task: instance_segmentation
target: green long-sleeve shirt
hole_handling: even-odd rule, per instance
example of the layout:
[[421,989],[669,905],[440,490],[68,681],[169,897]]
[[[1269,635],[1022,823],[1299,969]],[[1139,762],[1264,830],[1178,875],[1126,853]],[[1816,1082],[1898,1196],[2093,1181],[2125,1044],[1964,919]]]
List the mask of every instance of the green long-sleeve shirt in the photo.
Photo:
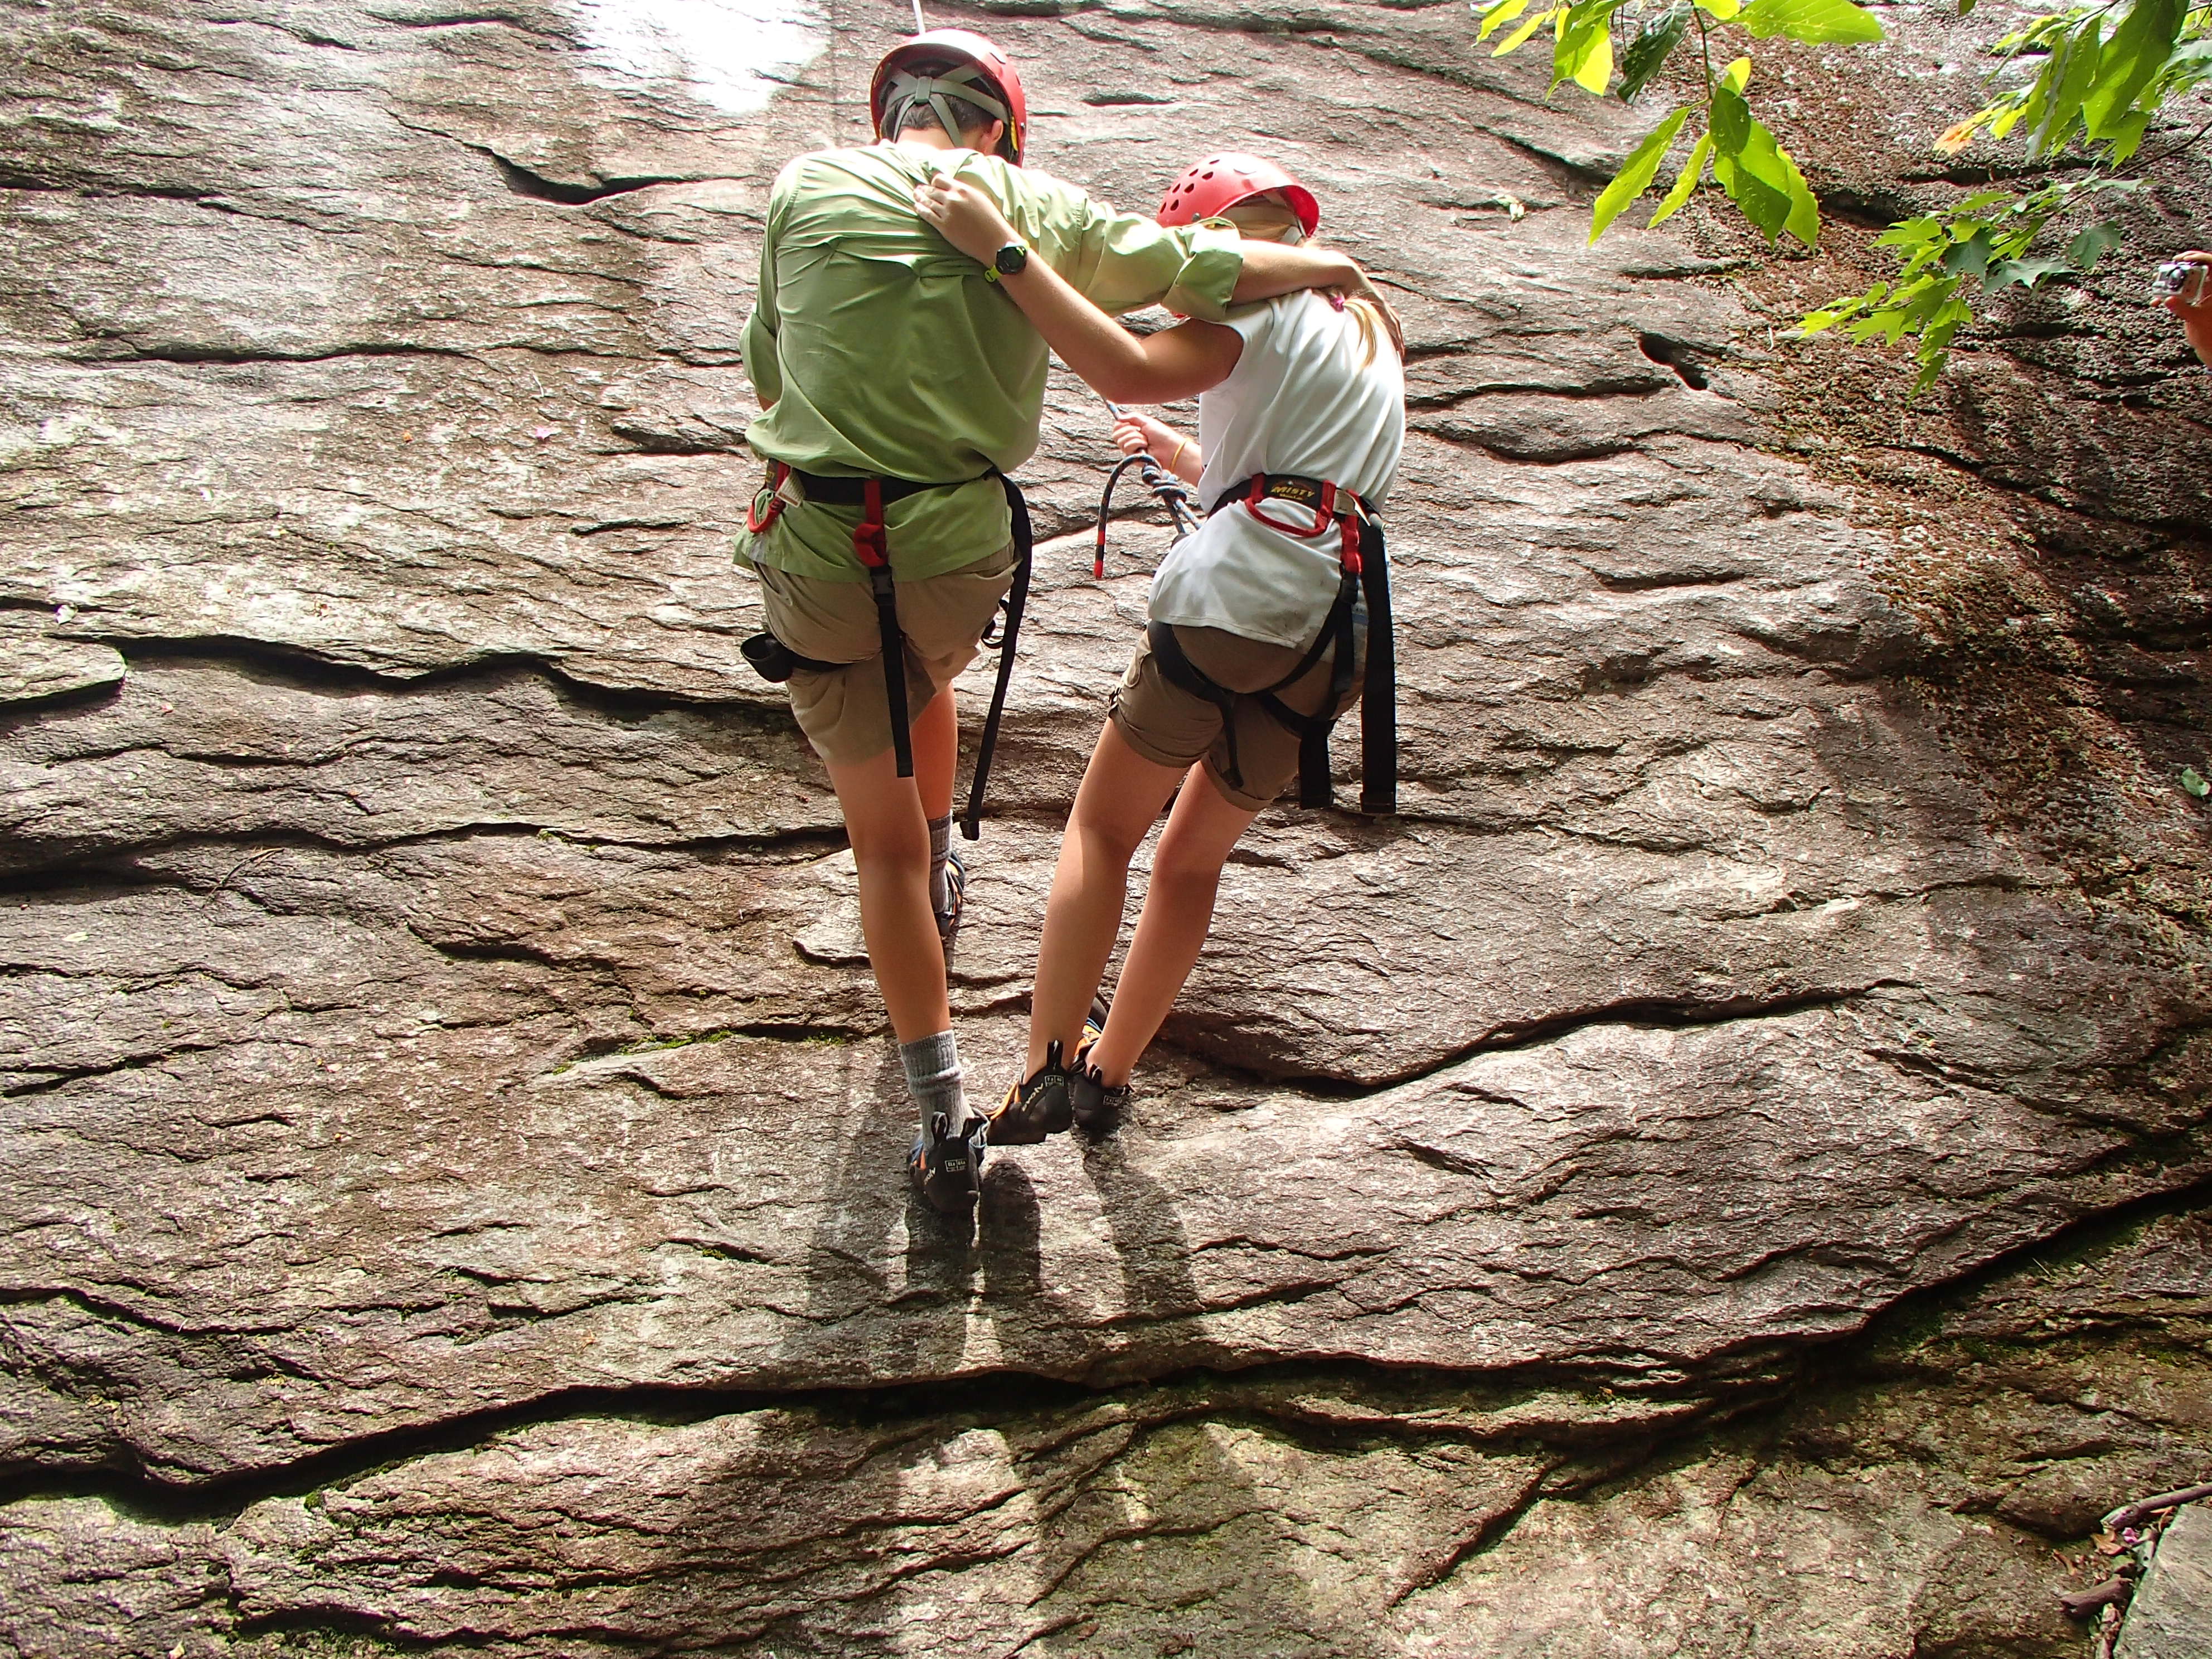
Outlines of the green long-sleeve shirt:
[[[1235,233],[1207,226],[1166,228],[1146,218],[1113,213],[1071,185],[969,150],[939,152],[884,144],[803,155],[777,178],[768,206],[757,306],[743,337],[744,364],[767,412],[747,428],[756,453],[811,473],[975,483],[921,493],[890,505],[885,516],[893,570],[902,580],[926,578],[987,556],[1005,545],[1010,532],[1005,495],[988,469],[1012,471],[1035,450],[1046,383],[1048,347],[1015,302],[918,216],[912,191],[934,172],[948,171],[989,195],[1030,251],[1104,310],[1115,313],[1162,301],[1188,315],[1219,319],[1243,267]],[[830,580],[864,578],[850,540],[858,510],[812,504],[787,511],[763,537],[739,536],[738,558]]]

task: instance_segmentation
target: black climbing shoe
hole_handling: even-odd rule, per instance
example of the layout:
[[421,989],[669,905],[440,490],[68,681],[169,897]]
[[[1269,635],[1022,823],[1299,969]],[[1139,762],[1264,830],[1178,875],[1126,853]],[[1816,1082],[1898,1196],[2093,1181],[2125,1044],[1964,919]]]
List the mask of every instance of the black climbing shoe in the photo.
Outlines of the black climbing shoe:
[[964,908],[965,872],[964,865],[956,848],[948,853],[946,872],[948,908],[934,914],[942,946],[949,959],[956,940]]
[[909,1154],[908,1172],[915,1190],[933,1210],[946,1215],[962,1215],[974,1209],[980,1193],[986,1142],[986,1119],[972,1118],[961,1135],[950,1134],[945,1114],[933,1115],[927,1135],[917,1136]]
[[1022,1146],[1040,1144],[1050,1134],[1066,1131],[1072,1121],[1069,1097],[1069,1074],[1062,1061],[1060,1044],[1056,1041],[1048,1045],[1045,1063],[1034,1075],[1011,1086],[989,1118],[989,1142],[994,1146]]
[[1070,1108],[1073,1123],[1089,1132],[1105,1134],[1117,1127],[1129,1094],[1129,1085],[1107,1086],[1098,1069],[1088,1063],[1091,1052],[1102,1036],[1111,1004],[1103,993],[1094,998],[1069,1075]]

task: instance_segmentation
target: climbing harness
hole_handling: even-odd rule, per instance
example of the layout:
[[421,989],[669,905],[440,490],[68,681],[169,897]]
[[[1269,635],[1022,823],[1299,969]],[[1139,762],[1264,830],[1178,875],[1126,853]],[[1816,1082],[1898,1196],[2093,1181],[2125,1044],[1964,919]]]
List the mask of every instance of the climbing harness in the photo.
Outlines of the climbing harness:
[[[1357,613],[1364,592],[1367,614],[1367,647],[1362,698],[1362,812],[1384,816],[1396,811],[1396,741],[1395,654],[1384,535],[1379,517],[1356,493],[1326,480],[1261,473],[1225,492],[1208,508],[1208,514],[1242,506],[1263,525],[1302,539],[1316,539],[1335,530],[1340,537],[1340,590],[1311,647],[1288,674],[1257,692],[1238,693],[1219,685],[1190,662],[1169,624],[1149,623],[1146,635],[1164,676],[1171,684],[1213,704],[1222,714],[1229,763],[1227,780],[1233,787],[1243,787],[1237,751],[1234,708],[1239,696],[1255,696],[1264,709],[1300,738],[1300,805],[1316,810],[1334,805],[1328,737],[1353,678],[1358,657]],[[1310,672],[1334,645],[1329,695],[1318,714],[1305,716],[1276,696]],[[1184,535],[1195,529],[1184,484],[1146,468],[1142,473]],[[1093,577],[1103,575],[1106,515],[1115,483],[1142,454],[1124,459],[1109,475],[1099,518]],[[1266,509],[1271,501],[1304,507],[1314,515],[1310,527],[1275,516]]]
[[[747,530],[757,538],[770,529],[791,501],[785,489],[794,479],[807,503],[860,507],[863,514],[851,534],[854,553],[868,574],[875,605],[897,776],[912,777],[914,771],[904,661],[905,636],[898,621],[884,520],[888,505],[928,490],[958,488],[975,479],[933,483],[873,477],[828,476],[801,472],[778,460],[771,463],[768,482],[747,509]],[[1016,562],[1012,583],[1002,605],[1004,622],[994,632],[988,627],[979,643],[1000,651],[999,671],[978,753],[967,811],[959,822],[965,839],[978,840],[980,813],[1010,684],[1018,635],[1030,587],[1033,534],[1026,501],[1018,486],[994,468],[984,476],[998,477],[1008,503]],[[848,665],[805,657],[768,632],[745,640],[740,652],[764,678],[781,683],[795,672],[828,672]]]

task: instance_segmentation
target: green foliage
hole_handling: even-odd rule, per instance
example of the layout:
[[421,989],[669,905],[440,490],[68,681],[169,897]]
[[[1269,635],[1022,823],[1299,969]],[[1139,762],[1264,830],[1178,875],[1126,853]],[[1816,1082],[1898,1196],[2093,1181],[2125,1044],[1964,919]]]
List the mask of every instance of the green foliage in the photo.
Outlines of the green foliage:
[[[1480,41],[1510,26],[1492,55],[1516,52],[1548,23],[1553,36],[1552,88],[1571,82],[1593,94],[1633,100],[1688,40],[1695,40],[1707,94],[1691,153],[1649,223],[1656,224],[1681,209],[1708,169],[1747,218],[1773,244],[1786,232],[1809,247],[1816,244],[1820,223],[1817,204],[1796,163],[1753,113],[1744,94],[1753,64],[1741,55],[1718,76],[1712,70],[1712,35],[1723,27],[1740,27],[1753,39],[1784,37],[1816,43],[1852,44],[1881,40],[1884,31],[1870,11],[1847,0],[1678,0],[1650,10],[1648,0],[1574,0],[1535,9],[1536,0],[1477,0]],[[1672,146],[1699,112],[1694,103],[1670,112],[1635,149],[1594,207],[1591,240],[1595,241],[1628,205],[1653,185]]]
[[2212,786],[2192,768],[2184,767],[2180,777],[2182,787],[2190,794],[2200,799],[2212,794]]
[[1894,279],[1832,303],[1804,318],[1800,328],[1811,335],[1843,324],[1853,338],[1895,343],[1913,336],[1919,371],[1914,391],[1924,390],[1940,373],[1956,330],[1972,319],[1971,296],[2017,283],[2031,289],[2048,278],[2088,271],[2119,240],[2118,231],[2110,224],[2094,224],[2072,239],[2063,258],[2039,259],[2027,256],[2049,224],[2088,193],[2122,194],[2139,187],[2135,181],[2095,177],[2051,185],[2022,196],[1996,190],[1969,196],[1947,213],[1894,223],[1875,245],[1893,250],[1901,267]]
[[1937,153],[1954,156],[1979,139],[2019,144],[2049,181],[2023,193],[1993,191],[1969,198],[1940,217],[1903,221],[1878,240],[1901,261],[1895,277],[1815,310],[1800,325],[1808,335],[1844,323],[1856,339],[1915,340],[1917,392],[1939,375],[1958,329],[1973,319],[1973,300],[2016,283],[2029,289],[2088,272],[2121,239],[2117,226],[2093,221],[2098,198],[2138,189],[2142,181],[2119,172],[2137,155],[2151,125],[2168,103],[2212,78],[2212,5],[2191,8],[2183,0],[2108,0],[2033,18],[1992,45],[2001,73],[2025,59],[2042,59],[2033,77],[1996,96],[1941,136]]
[[[2105,0],[2033,18],[1993,44],[2000,71],[2039,58],[2036,74],[1999,94],[1942,136],[1937,151],[1951,156],[1978,139],[2024,144],[2029,161],[2053,171],[2039,186],[1973,195],[1937,216],[1901,222],[1879,240],[1900,262],[1894,277],[1827,304],[1802,320],[1808,335],[1841,325],[1856,340],[1914,343],[1921,391],[1941,372],[1957,331],[1972,320],[1977,300],[2013,285],[2031,289],[2088,272],[2120,240],[2117,228],[2097,220],[2095,198],[2139,186],[2118,171],[2136,158],[2153,124],[2169,102],[2212,80],[2212,0]],[[1648,222],[1655,226],[1681,210],[1708,174],[1771,245],[1787,234],[1810,249],[1820,233],[1819,205],[1796,161],[1757,116],[1747,94],[1753,59],[1740,54],[1716,74],[1714,39],[1736,28],[1750,38],[1851,46],[1882,40],[1882,25],[1866,7],[1839,0],[1474,0],[1482,42],[1500,34],[1492,55],[1511,54],[1551,28],[1553,91],[1571,82],[1592,94],[1635,100],[1686,48],[1694,45],[1704,94],[1662,116],[1595,201],[1590,235],[1594,242],[1657,182],[1670,153],[1686,137],[1691,147]],[[1972,13],[1976,0],[1958,0],[1961,16]]]

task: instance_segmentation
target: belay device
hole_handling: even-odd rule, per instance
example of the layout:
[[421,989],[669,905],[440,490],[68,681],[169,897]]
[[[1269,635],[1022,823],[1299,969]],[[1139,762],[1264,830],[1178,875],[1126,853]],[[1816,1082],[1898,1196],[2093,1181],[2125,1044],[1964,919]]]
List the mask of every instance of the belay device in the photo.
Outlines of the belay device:
[[[1164,675],[1173,684],[1215,705],[1222,712],[1232,787],[1243,787],[1237,763],[1234,704],[1238,696],[1256,696],[1264,709],[1300,738],[1300,805],[1316,810],[1334,805],[1328,739],[1337,711],[1352,684],[1357,652],[1356,609],[1364,591],[1367,609],[1367,653],[1361,696],[1363,813],[1384,816],[1397,811],[1395,647],[1383,531],[1380,520],[1363,498],[1329,482],[1285,475],[1258,474],[1224,493],[1207,508],[1207,515],[1241,506],[1273,530],[1307,540],[1336,531],[1341,538],[1340,591],[1312,645],[1287,675],[1258,692],[1237,693],[1218,685],[1191,663],[1167,623],[1148,623],[1148,640]],[[1093,576],[1103,579],[1107,524],[1115,484],[1133,467],[1168,512],[1179,540],[1199,529],[1188,487],[1142,451],[1122,459],[1109,473],[1100,501]],[[1289,707],[1276,695],[1304,677],[1334,647],[1329,694],[1320,715],[1304,715]],[[1304,507],[1314,514],[1310,529],[1270,515],[1266,504],[1273,500]],[[1110,402],[1106,406],[1118,417],[1122,410]]]
[[[937,483],[872,477],[826,476],[799,472],[780,461],[772,464],[768,484],[748,509],[747,529],[756,538],[769,529],[788,503],[782,489],[795,477],[808,502],[862,507],[862,518],[853,532],[854,551],[868,574],[874,599],[896,773],[902,778],[914,775],[905,671],[905,636],[898,621],[884,520],[886,506],[927,490],[957,488],[975,479]],[[964,839],[979,839],[981,809],[1009,687],[1018,635],[1030,582],[1033,532],[1025,500],[1017,484],[994,471],[1006,495],[1016,557],[1012,583],[1002,605],[1005,620],[995,634],[987,629],[980,643],[1000,650],[1000,659],[961,830]],[[771,633],[763,632],[744,641],[740,651],[763,678],[781,684],[796,672],[827,672],[848,665],[801,656]]]

